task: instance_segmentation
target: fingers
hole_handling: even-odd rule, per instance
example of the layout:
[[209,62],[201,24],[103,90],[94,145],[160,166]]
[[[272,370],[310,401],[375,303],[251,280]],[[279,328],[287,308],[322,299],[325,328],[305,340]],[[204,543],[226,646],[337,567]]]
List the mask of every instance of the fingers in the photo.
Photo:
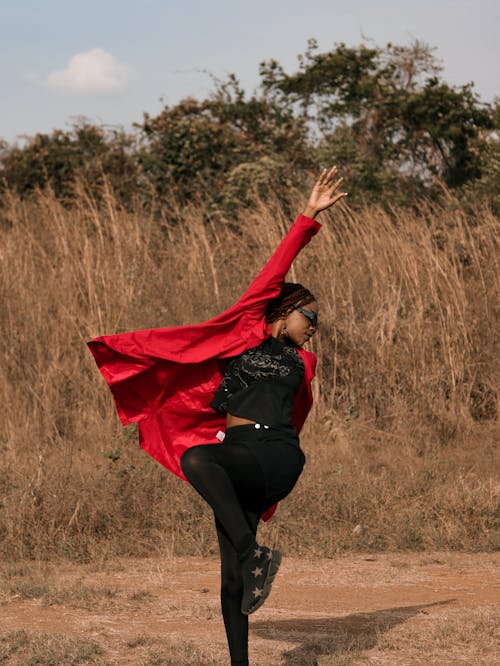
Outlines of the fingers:
[[333,197],[331,201],[332,206],[334,204],[341,199],[347,196],[348,193],[344,192],[341,192]]
[[[330,170],[331,175],[330,177],[330,181],[328,184],[330,188],[330,196],[332,197],[334,192],[339,188],[344,179],[343,177],[339,177],[337,180],[333,180],[333,178],[337,173],[337,169],[338,168],[334,167]],[[342,196],[346,196],[348,194],[346,193],[342,193]]]
[[337,172],[337,167],[333,166],[330,170],[326,169],[327,168],[323,169],[319,177],[318,181],[317,181],[319,185],[323,185],[328,184],[335,175]]
[[331,186],[331,191],[332,193],[339,187],[343,180],[343,177],[339,177]]
[[335,165],[329,169],[323,169],[317,181],[315,188],[316,192],[316,196],[324,197],[327,202],[326,207],[329,207],[337,202],[341,199],[347,196],[347,192],[336,192],[344,180],[342,177],[337,178],[338,169]]
[[330,170],[328,173],[328,178],[331,179],[337,172],[338,171],[337,166],[334,165]]
[[319,185],[323,185],[326,179],[327,173],[327,169],[323,169],[317,181],[318,186]]

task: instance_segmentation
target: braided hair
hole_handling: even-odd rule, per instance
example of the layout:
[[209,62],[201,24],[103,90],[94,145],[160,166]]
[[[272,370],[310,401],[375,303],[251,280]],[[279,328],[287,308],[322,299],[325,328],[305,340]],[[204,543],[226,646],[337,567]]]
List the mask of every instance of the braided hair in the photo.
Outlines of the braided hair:
[[284,282],[279,296],[270,300],[266,309],[266,319],[267,323],[271,323],[288,314],[291,309],[303,306],[316,300],[312,293],[302,285],[298,283]]

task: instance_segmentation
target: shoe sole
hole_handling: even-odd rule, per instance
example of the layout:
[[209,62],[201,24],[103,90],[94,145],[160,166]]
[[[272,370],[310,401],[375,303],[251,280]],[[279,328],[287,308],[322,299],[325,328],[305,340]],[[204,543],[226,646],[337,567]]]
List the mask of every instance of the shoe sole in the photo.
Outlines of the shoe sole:
[[261,607],[270,594],[273,581],[279,569],[282,558],[280,551],[276,550],[272,550],[272,557],[263,587],[263,593],[248,610],[241,609],[243,614],[250,615]]

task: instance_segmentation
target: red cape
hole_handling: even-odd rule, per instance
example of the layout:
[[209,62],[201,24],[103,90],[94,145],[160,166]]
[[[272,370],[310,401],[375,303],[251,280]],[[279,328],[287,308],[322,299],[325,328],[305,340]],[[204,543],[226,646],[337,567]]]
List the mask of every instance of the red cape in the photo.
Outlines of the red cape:
[[[149,329],[98,337],[87,343],[102,374],[113,394],[120,419],[124,426],[138,421],[140,446],[157,461],[182,479],[186,479],[180,467],[180,458],[186,449],[195,445],[220,442],[216,437],[218,430],[225,431],[225,419],[210,407],[210,402],[223,377],[226,358],[235,356],[259,344],[272,334],[265,320],[265,311],[269,300],[278,296],[285,278],[294,258],[318,231],[322,225],[312,219],[300,214],[272,256],[240,299],[226,311],[205,323],[169,328]],[[300,432],[312,404],[311,382],[315,374],[316,358],[314,354],[299,348],[305,369],[304,378],[295,398],[292,422]],[[274,506],[262,516],[265,521],[274,511]]]

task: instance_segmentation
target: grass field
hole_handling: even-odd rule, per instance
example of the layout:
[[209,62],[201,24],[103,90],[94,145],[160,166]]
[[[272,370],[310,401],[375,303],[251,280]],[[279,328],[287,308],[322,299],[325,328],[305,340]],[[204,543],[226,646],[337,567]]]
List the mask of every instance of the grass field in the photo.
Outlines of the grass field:
[[[499,284],[498,220],[485,208],[469,216],[452,201],[439,208],[423,202],[418,212],[372,208],[354,212],[346,207],[321,215],[322,229],[295,263],[288,279],[304,282],[320,301],[320,327],[310,346],[319,355],[314,407],[301,437],[308,464],[295,490],[263,530],[267,538],[300,555],[328,558],[345,551],[430,550],[490,551],[498,547],[498,490]],[[117,556],[194,555],[217,553],[211,515],[191,489],[159,467],[138,448],[134,428],[121,429],[112,399],[85,345],[86,340],[105,333],[202,321],[234,303],[271,253],[292,222],[274,202],[258,202],[231,223],[213,222],[200,206],[178,209],[173,201],[160,215],[121,211],[109,192],[98,206],[83,189],[74,207],[66,209],[47,192],[26,203],[8,195],[0,212],[0,314],[4,335],[0,337],[2,417],[0,491],[0,551],[5,558],[68,558],[82,563]],[[299,213],[303,201],[290,202]]]

